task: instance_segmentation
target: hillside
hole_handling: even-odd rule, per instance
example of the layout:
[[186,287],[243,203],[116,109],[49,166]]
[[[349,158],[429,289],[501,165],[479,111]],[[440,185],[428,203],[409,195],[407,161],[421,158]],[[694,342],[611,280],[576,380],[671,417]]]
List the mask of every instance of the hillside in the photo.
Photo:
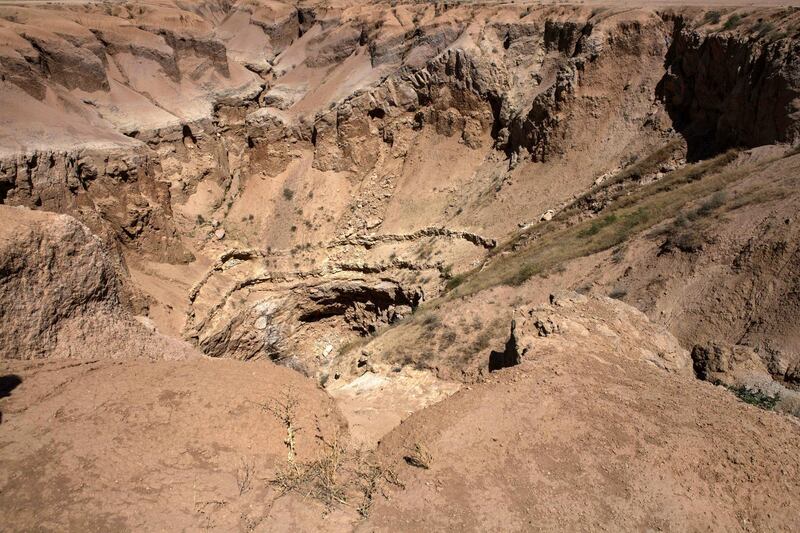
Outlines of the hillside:
[[627,2],[258,0],[33,2],[0,1],[0,413],[0,507],[14,530],[290,529],[441,530],[797,530],[800,387],[800,7],[772,1],[737,5],[712,0]]

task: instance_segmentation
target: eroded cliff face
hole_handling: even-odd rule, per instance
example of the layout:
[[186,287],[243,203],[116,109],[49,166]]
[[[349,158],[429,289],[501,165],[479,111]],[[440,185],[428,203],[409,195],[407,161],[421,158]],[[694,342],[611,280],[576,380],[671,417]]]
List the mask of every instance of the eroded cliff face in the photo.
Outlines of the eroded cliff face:
[[0,303],[2,307],[2,323],[0,335],[4,359],[72,358],[85,360],[92,359],[144,358],[153,359],[180,359],[199,355],[188,344],[162,336],[134,319],[127,304],[129,297],[123,285],[120,262],[88,228],[70,216],[29,210],[23,207],[0,206],[0,253]]
[[666,58],[667,72],[658,90],[677,129],[685,135],[689,144],[689,150],[694,157],[705,156],[730,147],[750,147],[776,143],[795,143],[798,138],[798,96],[800,89],[800,79],[798,75],[798,43],[793,39],[769,39],[784,30],[766,28],[767,22],[754,39],[752,35],[720,34],[706,35],[690,27],[684,19],[677,18],[672,43]]
[[157,178],[157,158],[149,151],[137,145],[128,148],[94,149],[58,152],[38,151],[28,154],[19,154],[0,161],[0,174],[5,195],[3,202],[7,205],[21,206],[74,215],[90,226],[96,234],[103,236],[107,246],[122,245],[152,257],[171,262],[185,262],[192,259],[192,254],[182,246],[175,226],[168,183]]
[[[133,275],[128,282],[148,295],[151,315],[162,330],[189,338],[211,356],[284,359],[321,375],[347,341],[401,320],[445,289],[448,280],[480,266],[498,243],[541,218],[548,219],[583,193],[609,179],[655,180],[689,160],[728,148],[795,141],[796,39],[779,29],[792,27],[799,15],[791,8],[729,13],[716,18],[703,11],[572,7],[398,4],[387,5],[205,2],[191,5],[1,7],[3,122],[0,192],[3,203],[72,214],[123,252]],[[652,157],[657,164],[646,175],[630,174],[635,161]],[[724,25],[733,14],[740,17],[735,28]],[[775,32],[757,28],[767,19]]]

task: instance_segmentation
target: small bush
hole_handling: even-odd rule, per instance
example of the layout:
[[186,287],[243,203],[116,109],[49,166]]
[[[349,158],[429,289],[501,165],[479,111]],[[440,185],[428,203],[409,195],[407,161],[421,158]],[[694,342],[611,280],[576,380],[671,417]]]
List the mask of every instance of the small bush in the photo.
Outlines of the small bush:
[[622,263],[625,257],[626,249],[626,245],[622,245],[615,248],[611,256],[611,260],[613,264],[618,264]]
[[723,27],[724,30],[731,30],[735,28],[741,24],[742,17],[738,14],[733,14],[728,18]]
[[429,329],[435,328],[439,326],[441,322],[439,316],[431,313],[431,314],[426,315],[422,321],[422,325]]
[[451,277],[447,280],[446,285],[446,291],[450,291],[454,289],[463,283],[466,279],[464,274],[460,274]]
[[506,280],[506,283],[511,286],[520,286],[536,274],[540,272],[540,268],[533,264],[524,264],[520,269]]
[[702,203],[698,209],[694,213],[695,218],[708,216],[714,211],[721,207],[725,202],[727,198],[726,192],[718,191],[712,195],[710,199]]
[[731,386],[725,385],[728,389],[744,402],[766,410],[772,410],[777,404],[780,399],[780,395],[770,396],[758,390],[752,390],[744,386]]
[[595,235],[600,232],[601,229],[614,223],[617,221],[617,215],[611,214],[606,216],[598,221],[593,222],[589,227],[578,232],[578,236],[583,238]]
[[710,11],[705,14],[704,19],[705,23],[718,24],[721,19],[721,15],[719,11]]
[[774,32],[776,27],[771,23],[760,20],[754,25],[753,30],[759,37],[763,37]]
[[673,227],[672,232],[667,234],[667,238],[661,247],[662,252],[664,252],[676,249],[686,253],[694,253],[703,249],[706,239],[702,232],[690,226],[685,228]]
[[616,288],[609,293],[609,297],[614,299],[621,300],[627,295],[627,291],[623,289],[619,288]]
[[484,351],[490,344],[493,338],[493,334],[492,330],[488,329],[481,332],[476,339],[473,347],[473,351],[478,352]]
[[[362,517],[367,517],[375,498],[384,493],[383,486],[390,485],[405,488],[391,469],[384,467],[373,454],[351,449],[343,435],[337,429],[331,437],[326,437],[317,421],[315,437],[322,447],[322,451],[315,460],[308,462],[299,462],[296,457],[295,449],[298,432],[296,408],[299,402],[293,392],[289,391],[282,400],[261,405],[264,410],[271,413],[286,427],[287,437],[284,441],[287,449],[287,462],[269,482],[283,494],[294,492],[321,502],[325,507],[326,514],[341,505],[354,505]],[[430,455],[423,455],[421,446],[419,458],[430,460]]]
[[450,329],[445,329],[440,337],[439,346],[440,350],[446,348],[453,344],[456,340],[457,336],[456,332]]
[[294,191],[288,188],[284,188],[283,191],[283,196],[287,201],[291,201],[293,199],[294,195]]

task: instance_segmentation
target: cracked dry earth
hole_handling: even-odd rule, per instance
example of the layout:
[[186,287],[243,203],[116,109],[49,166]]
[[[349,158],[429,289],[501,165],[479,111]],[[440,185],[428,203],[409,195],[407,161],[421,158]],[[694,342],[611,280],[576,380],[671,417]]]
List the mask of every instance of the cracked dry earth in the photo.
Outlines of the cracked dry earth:
[[800,531],[800,37],[800,7],[791,2],[629,2],[256,0],[0,2],[0,531],[596,531]]

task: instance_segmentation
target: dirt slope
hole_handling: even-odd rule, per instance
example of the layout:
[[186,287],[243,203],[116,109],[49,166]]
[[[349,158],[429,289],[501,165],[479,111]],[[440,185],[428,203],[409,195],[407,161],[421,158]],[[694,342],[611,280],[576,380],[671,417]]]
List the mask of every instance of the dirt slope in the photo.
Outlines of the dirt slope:
[[[798,527],[798,440],[800,427],[797,422],[741,403],[723,389],[675,375],[668,375],[649,365],[625,359],[610,351],[536,349],[522,365],[503,371],[412,417],[384,439],[380,448],[394,460],[407,489],[391,491],[388,501],[379,501],[370,520],[362,526],[361,531],[422,530],[508,531],[537,530],[659,530],[792,531]],[[419,469],[405,463],[417,443],[430,452],[430,469]]]
[[[562,292],[547,306],[520,313],[529,318],[516,321],[514,344],[523,351],[520,364],[500,371],[409,417],[382,439],[373,460],[393,482],[374,477],[367,508],[360,492],[344,492],[327,510],[309,484],[283,494],[273,482],[287,467],[287,427],[263,405],[278,405],[290,391],[298,401],[294,415],[296,465],[333,456],[326,444],[345,424],[332,398],[299,373],[269,363],[216,360],[166,361],[3,362],[0,505],[12,530],[46,529],[94,531],[174,528],[257,531],[291,528],[335,531],[364,530],[490,530],[655,529],[794,530],[797,526],[800,425],[796,420],[743,404],[725,389],[695,380],[687,371],[689,356],[670,335],[631,307],[613,300]],[[354,475],[343,458],[334,462],[333,495]]]
[[[12,374],[22,382],[3,394],[0,436],[0,506],[3,510],[4,529],[11,531],[51,530],[64,531],[132,531],[172,529],[250,530],[256,524],[264,532],[279,524],[284,502],[275,507],[273,515],[279,523],[269,522],[272,505],[279,493],[268,483],[286,463],[286,427],[263,407],[292,391],[298,400],[296,424],[302,429],[296,447],[298,459],[308,460],[321,449],[314,435],[317,422],[327,436],[342,423],[337,410],[325,393],[294,371],[268,363],[243,364],[238,362],[199,359],[190,361],[126,362],[95,361],[26,363],[2,361],[4,390]],[[321,516],[324,508],[316,506],[308,519],[310,528]]]

